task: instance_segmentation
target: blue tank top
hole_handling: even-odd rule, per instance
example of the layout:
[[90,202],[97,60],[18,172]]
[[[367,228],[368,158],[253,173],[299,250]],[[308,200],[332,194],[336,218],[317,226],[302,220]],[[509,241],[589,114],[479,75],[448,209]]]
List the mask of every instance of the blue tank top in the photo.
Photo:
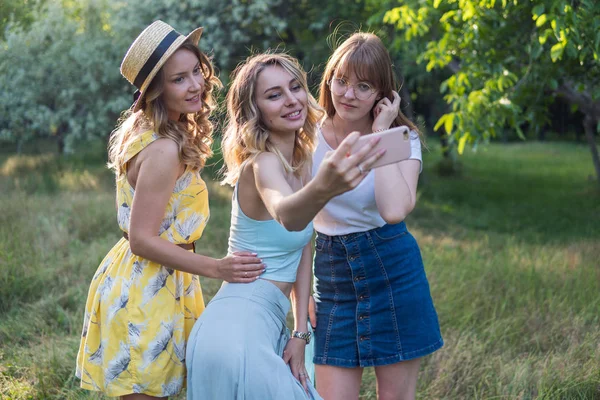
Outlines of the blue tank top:
[[239,206],[238,195],[238,184],[236,183],[233,194],[232,203],[230,234],[228,244],[228,250],[230,254],[236,251],[248,251],[255,252],[265,265],[265,271],[259,278],[285,282],[295,282],[297,272],[303,249],[312,238],[313,230],[312,221],[303,231],[288,231],[274,219],[261,221],[253,219],[245,215]]

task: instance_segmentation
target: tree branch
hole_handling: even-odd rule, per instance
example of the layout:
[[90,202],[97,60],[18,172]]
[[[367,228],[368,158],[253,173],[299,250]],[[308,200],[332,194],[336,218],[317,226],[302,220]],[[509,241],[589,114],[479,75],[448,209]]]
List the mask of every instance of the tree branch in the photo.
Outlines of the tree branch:
[[576,90],[573,83],[567,80],[565,83],[561,84],[555,93],[564,97],[569,102],[577,105],[583,113],[590,116],[596,120],[600,119],[600,101],[594,102],[591,95],[587,90],[582,92]]

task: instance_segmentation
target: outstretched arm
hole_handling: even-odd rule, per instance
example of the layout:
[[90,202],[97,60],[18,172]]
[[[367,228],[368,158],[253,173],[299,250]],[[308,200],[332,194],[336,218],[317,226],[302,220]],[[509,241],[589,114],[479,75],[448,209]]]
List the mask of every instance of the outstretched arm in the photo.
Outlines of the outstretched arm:
[[330,199],[356,187],[365,177],[356,166],[360,164],[367,169],[378,159],[383,155],[383,150],[371,156],[367,156],[377,142],[375,138],[354,154],[350,154],[352,147],[360,136],[356,131],[345,139],[336,150],[326,155],[314,179],[301,189],[294,193],[292,189],[286,180],[284,171],[277,157],[271,153],[263,153],[258,156],[253,164],[254,176],[258,191],[270,215],[289,231],[298,231],[304,229]]

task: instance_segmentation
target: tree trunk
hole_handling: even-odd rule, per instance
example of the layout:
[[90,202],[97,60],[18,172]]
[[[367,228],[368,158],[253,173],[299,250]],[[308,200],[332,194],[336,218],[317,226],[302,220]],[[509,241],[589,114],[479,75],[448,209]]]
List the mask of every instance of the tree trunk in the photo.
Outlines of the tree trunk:
[[57,144],[58,154],[62,155],[64,154],[65,146],[64,138],[62,134],[58,134],[60,135],[57,135]]
[[445,133],[441,133],[440,136],[440,143],[442,147],[442,153],[444,158],[446,159],[450,159],[451,157],[451,153],[448,141],[447,136]]
[[65,154],[65,136],[67,132],[68,126],[67,122],[62,122],[59,126],[57,130],[56,134],[58,153],[61,155]]
[[592,158],[598,182],[600,186],[600,159],[597,146],[595,141],[594,132],[595,123],[594,119],[588,115],[584,120],[583,126],[584,124],[585,135],[589,145],[592,154]]
[[586,116],[583,123],[586,139],[590,147],[592,154],[592,158],[599,186],[600,184],[600,159],[595,141],[594,132],[596,128],[594,124],[598,121],[600,114],[600,101],[594,101],[590,93],[586,91],[581,92],[574,89],[574,84],[567,82],[559,87],[557,93],[565,97],[568,102],[578,105],[580,109]]
[[546,137],[546,128],[544,127],[540,127],[538,131],[538,141],[545,141]]

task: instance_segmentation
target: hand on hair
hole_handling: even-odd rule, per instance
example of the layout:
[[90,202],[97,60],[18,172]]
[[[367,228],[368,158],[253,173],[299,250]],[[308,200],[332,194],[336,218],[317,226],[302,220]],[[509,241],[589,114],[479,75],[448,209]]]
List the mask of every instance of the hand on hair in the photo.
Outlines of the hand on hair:
[[372,125],[373,132],[389,129],[392,124],[399,114],[401,98],[397,92],[393,90],[393,102],[384,96],[375,106],[373,111],[375,120]]
[[385,152],[383,149],[376,152],[372,155],[368,155],[380,139],[376,138],[370,140],[356,152],[352,154],[352,147],[356,143],[360,136],[359,132],[353,132],[343,140],[335,151],[331,151],[326,154],[314,179],[325,192],[327,192],[330,198],[351,190],[357,186],[366,176],[371,167]]

